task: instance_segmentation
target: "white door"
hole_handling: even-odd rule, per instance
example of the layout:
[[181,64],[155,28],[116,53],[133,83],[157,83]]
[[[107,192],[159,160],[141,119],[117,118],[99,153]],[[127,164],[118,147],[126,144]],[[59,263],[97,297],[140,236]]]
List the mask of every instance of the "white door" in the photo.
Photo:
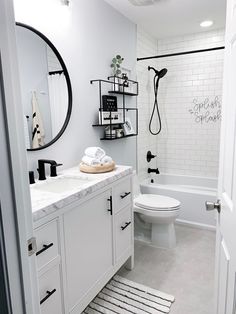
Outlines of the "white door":
[[216,258],[216,291],[215,314],[236,314],[236,0],[228,0],[227,10],[226,29],[224,77],[223,104],[223,114],[221,136],[221,144],[220,163],[219,176],[218,197],[221,203],[221,212],[217,214],[217,235]]
[[1,230],[3,230],[1,239],[4,245],[6,268],[10,291],[10,301],[13,314],[39,314],[39,309],[36,271],[35,254],[29,257],[28,250],[27,240],[33,236],[32,214],[30,197],[28,179],[28,175],[25,144],[24,142],[23,113],[20,94],[18,70],[16,54],[15,29],[15,23],[12,0],[0,0],[0,107],[0,181],[0,218]]

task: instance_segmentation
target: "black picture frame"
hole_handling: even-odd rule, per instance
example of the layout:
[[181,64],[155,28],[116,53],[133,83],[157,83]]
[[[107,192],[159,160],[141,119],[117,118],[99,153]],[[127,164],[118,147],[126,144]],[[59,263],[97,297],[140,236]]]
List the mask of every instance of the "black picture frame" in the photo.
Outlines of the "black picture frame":
[[69,122],[71,116],[72,108],[72,88],[70,79],[69,74],[63,59],[62,58],[60,54],[56,48],[48,38],[43,34],[39,31],[32,27],[26,24],[20,22],[16,22],[16,26],[19,26],[27,29],[33,32],[39,36],[40,38],[46,42],[55,54],[61,66],[64,73],[67,84],[68,94],[68,108],[66,118],[64,123],[59,133],[49,142],[44,145],[44,146],[36,148],[30,148],[26,150],[28,151],[35,151],[44,149],[52,145],[53,144],[61,137],[65,130]]

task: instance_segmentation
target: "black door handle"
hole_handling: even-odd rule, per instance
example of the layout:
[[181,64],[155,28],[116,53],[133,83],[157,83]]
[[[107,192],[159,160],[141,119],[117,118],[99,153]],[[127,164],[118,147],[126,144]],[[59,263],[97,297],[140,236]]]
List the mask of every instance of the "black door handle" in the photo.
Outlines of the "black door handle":
[[121,226],[121,229],[122,231],[126,229],[131,223],[131,221],[130,222],[126,222],[125,225],[126,226]]
[[110,212],[111,215],[113,215],[113,209],[112,196],[110,196],[109,199],[107,199],[110,204],[110,209],[109,207],[108,212]]
[[50,297],[56,292],[56,289],[51,290],[53,291],[46,291],[47,294],[44,298],[40,300],[40,306],[42,304]]
[[40,255],[42,253],[47,250],[55,244],[51,243],[47,245],[43,245],[43,248],[37,252],[36,251],[36,256]]
[[123,199],[132,193],[130,192],[125,192],[124,195],[120,195],[121,199]]

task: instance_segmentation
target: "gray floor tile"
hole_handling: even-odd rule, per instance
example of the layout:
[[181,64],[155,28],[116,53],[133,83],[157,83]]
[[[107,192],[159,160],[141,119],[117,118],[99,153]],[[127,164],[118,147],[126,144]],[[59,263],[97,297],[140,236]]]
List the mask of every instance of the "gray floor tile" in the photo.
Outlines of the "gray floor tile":
[[119,274],[129,279],[173,295],[177,298],[171,310],[171,314],[213,314],[214,281],[215,243],[215,233],[210,231],[197,229],[184,226],[176,225],[177,242],[177,246],[174,250],[170,250],[158,248],[136,241],[135,242],[135,266],[132,271],[128,271],[123,267],[119,272]]

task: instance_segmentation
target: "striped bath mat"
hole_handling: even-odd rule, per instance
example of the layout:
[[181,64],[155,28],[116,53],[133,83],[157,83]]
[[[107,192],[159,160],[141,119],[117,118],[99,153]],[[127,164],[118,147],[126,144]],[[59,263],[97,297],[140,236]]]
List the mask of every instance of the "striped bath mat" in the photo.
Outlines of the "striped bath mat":
[[158,314],[169,313],[171,306],[175,299],[173,296],[166,294],[156,290],[134,282],[126,279],[117,275],[112,278],[112,279],[88,306],[84,311],[83,314],[97,314],[101,313],[108,314]]

